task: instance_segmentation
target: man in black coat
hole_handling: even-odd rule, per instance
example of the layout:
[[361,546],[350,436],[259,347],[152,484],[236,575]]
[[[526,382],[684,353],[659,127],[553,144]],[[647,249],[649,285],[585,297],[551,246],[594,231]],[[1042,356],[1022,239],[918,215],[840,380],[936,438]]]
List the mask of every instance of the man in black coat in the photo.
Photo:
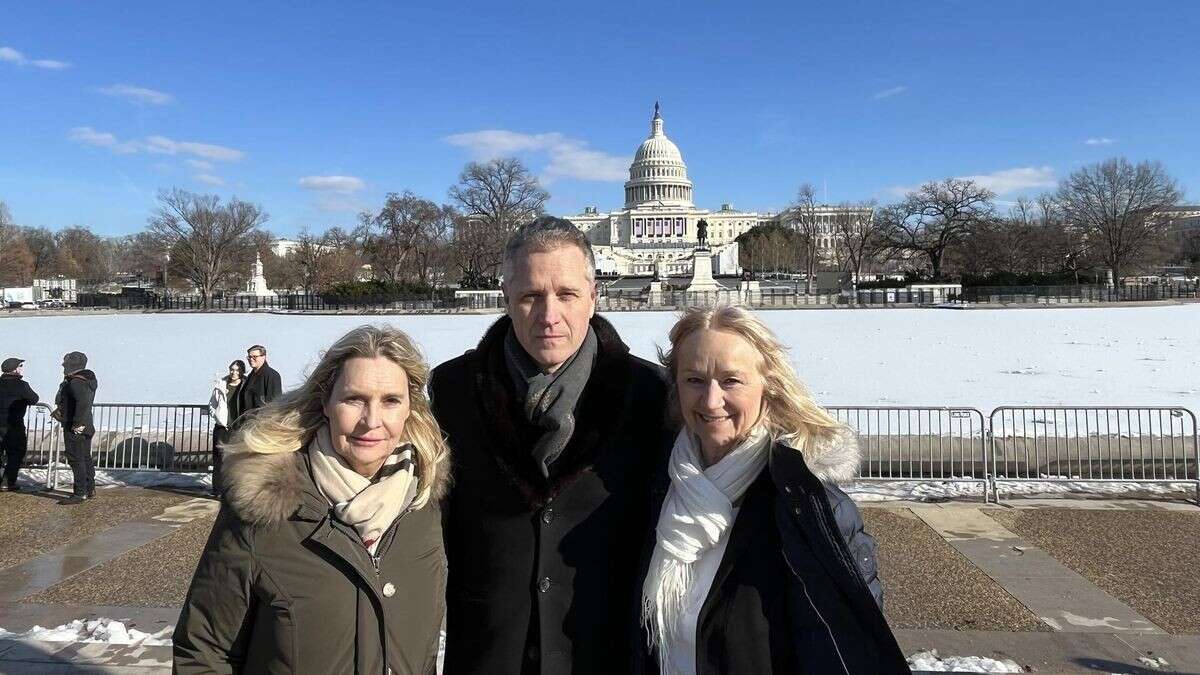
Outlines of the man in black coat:
[[3,476],[0,480],[0,491],[18,491],[17,478],[27,450],[27,439],[24,419],[28,406],[37,404],[40,398],[23,378],[23,360],[18,358],[6,358],[0,366],[0,455],[3,455],[6,462]]
[[235,393],[236,405],[233,409],[238,419],[253,410],[262,406],[281,395],[282,391],[280,374],[268,365],[267,358],[267,349],[261,345],[254,345],[247,349],[248,364],[252,370],[243,380]]
[[632,658],[632,635],[637,616],[639,547],[642,533],[651,527],[651,477],[665,458],[673,433],[665,419],[665,384],[660,367],[631,355],[611,325],[595,314],[594,257],[585,236],[568,221],[544,217],[519,229],[506,248],[503,272],[507,314],[490,327],[477,348],[434,369],[430,383],[433,411],[451,446],[454,481],[444,503],[444,532],[448,562],[446,675],[482,673],[507,675],[628,672]]
[[92,410],[95,395],[98,385],[94,372],[87,369],[87,356],[77,351],[66,354],[63,360],[64,380],[60,386],[55,399],[56,409],[54,414],[62,426],[64,435],[64,450],[73,473],[73,495],[58,502],[63,505],[79,504],[94,497],[94,460],[91,453],[91,440],[95,433]]

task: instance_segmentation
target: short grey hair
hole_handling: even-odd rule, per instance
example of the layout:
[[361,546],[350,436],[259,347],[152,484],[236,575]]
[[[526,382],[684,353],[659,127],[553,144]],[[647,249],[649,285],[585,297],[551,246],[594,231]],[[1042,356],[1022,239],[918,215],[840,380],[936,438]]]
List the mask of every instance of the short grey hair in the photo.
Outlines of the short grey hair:
[[550,216],[542,216],[520,227],[509,239],[506,246],[501,271],[502,276],[506,282],[511,276],[516,258],[527,252],[542,252],[565,246],[574,246],[582,252],[587,264],[587,277],[590,282],[595,282],[595,256],[586,235],[568,220]]

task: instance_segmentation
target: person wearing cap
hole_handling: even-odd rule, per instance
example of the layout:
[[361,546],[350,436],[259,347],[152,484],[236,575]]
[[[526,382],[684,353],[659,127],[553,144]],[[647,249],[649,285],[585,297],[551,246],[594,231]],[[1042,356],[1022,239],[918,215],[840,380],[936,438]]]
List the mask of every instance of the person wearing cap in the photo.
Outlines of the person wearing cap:
[[0,478],[0,491],[18,491],[17,477],[27,451],[27,439],[24,420],[28,406],[37,404],[40,398],[23,378],[23,359],[11,357],[4,360],[0,367],[0,454],[6,462],[2,478]]
[[79,504],[94,496],[94,461],[91,455],[91,440],[95,432],[92,413],[92,406],[98,385],[94,372],[87,369],[87,356],[77,351],[66,354],[63,359],[64,380],[60,386],[55,400],[56,406],[55,415],[63,427],[65,452],[73,474],[73,496],[58,502],[64,505]]

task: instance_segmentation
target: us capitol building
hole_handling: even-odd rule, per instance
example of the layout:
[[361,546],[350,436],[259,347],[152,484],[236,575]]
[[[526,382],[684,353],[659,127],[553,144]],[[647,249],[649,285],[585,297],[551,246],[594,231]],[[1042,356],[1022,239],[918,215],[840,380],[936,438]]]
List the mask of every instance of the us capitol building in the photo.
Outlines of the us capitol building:
[[[597,270],[602,274],[690,276],[698,242],[698,224],[703,220],[707,225],[707,238],[714,274],[740,274],[736,237],[758,225],[780,221],[781,214],[738,211],[726,203],[718,212],[697,208],[693,201],[693,187],[680,151],[664,132],[664,122],[656,102],[649,136],[638,148],[629,170],[629,180],[624,183],[624,208],[602,214],[594,207],[587,207],[582,214],[563,216],[586,233],[594,248]],[[832,251],[833,237],[831,227],[822,233],[819,242],[822,251]],[[817,212],[832,224],[832,207],[819,207]]]

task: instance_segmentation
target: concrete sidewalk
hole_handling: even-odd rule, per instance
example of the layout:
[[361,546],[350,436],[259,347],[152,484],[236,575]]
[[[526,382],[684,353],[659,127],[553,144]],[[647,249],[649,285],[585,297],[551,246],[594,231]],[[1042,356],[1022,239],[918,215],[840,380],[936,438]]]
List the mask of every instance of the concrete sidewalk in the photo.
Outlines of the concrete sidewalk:
[[[991,595],[970,596],[978,613],[996,612],[999,608],[985,599],[1003,600],[1028,620],[1015,629],[985,630],[987,623],[933,628],[944,624],[919,623],[920,628],[905,627],[889,616],[905,655],[936,649],[940,656],[972,656],[1014,661],[1032,673],[1200,673],[1200,634],[1173,634],[1001,523],[1013,521],[996,514],[1013,513],[1015,508],[962,502],[935,503],[863,504],[867,516],[885,511],[904,514],[904,539],[920,539],[927,554],[940,547],[943,556],[953,558],[993,588]],[[0,627],[21,634],[34,626],[55,627],[76,619],[111,618],[149,634],[176,623],[179,608],[111,605],[45,601],[48,588],[65,588],[82,578],[117,578],[120,562],[156,549],[170,532],[182,532],[211,518],[217,504],[208,498],[183,499],[154,515],[134,518],[76,539],[9,567],[0,588]],[[0,673],[170,673],[171,647],[0,639]],[[1180,535],[1193,535],[1192,514],[1200,520],[1200,508],[1178,502],[1057,500],[1014,500],[1017,509],[1043,514],[1057,523],[1071,523],[1071,517],[1099,510],[1116,511],[1137,519],[1134,530],[1151,521],[1153,513],[1138,517],[1138,511],[1184,513],[1188,523]],[[120,602],[139,602],[127,595],[112,598]],[[955,580],[938,577],[932,583],[953,584]],[[947,606],[933,605],[931,612],[947,612]],[[887,520],[868,520],[886,528]],[[190,547],[198,554],[202,539]],[[920,602],[935,602],[928,593]],[[928,557],[914,563],[928,566]]]

